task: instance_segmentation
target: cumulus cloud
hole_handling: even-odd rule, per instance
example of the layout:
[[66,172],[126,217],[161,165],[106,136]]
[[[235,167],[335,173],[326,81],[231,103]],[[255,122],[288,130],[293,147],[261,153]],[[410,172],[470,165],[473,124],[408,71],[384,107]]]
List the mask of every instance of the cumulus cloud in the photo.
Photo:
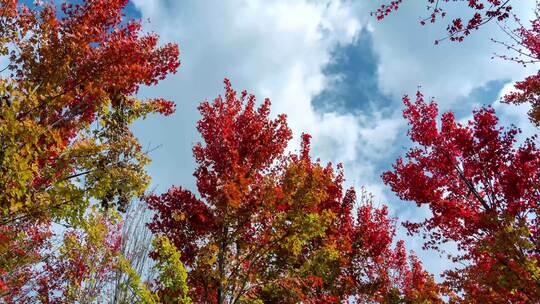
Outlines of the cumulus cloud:
[[[295,135],[307,132],[313,135],[315,153],[326,161],[354,162],[357,158],[357,146],[374,136],[368,130],[362,130],[363,120],[355,115],[328,111],[324,112],[318,111],[312,105],[311,99],[324,88],[329,80],[322,72],[322,68],[331,60],[331,51],[338,46],[351,43],[361,27],[357,17],[347,4],[340,1],[227,1],[216,1],[212,3],[196,1],[186,2],[149,1],[135,0],[135,5],[140,11],[143,19],[151,19],[148,29],[158,32],[165,41],[179,41],[181,48],[182,66],[179,73],[158,87],[147,89],[144,94],[163,94],[177,101],[180,110],[166,128],[170,131],[147,134],[142,126],[137,130],[143,140],[148,137],[154,141],[167,143],[189,137],[188,144],[197,139],[193,127],[198,115],[194,109],[199,101],[212,98],[221,92],[223,77],[229,77],[235,88],[247,90],[256,94],[259,98],[268,97],[272,100],[274,113],[286,113]],[[177,159],[166,165],[159,165],[163,158],[158,155],[154,157],[154,168],[166,169],[184,160]],[[182,158],[189,158],[187,148],[168,144],[167,152],[172,148],[179,148],[183,151]],[[167,180],[173,177],[172,173],[162,178],[157,177],[158,183],[177,182]],[[189,179],[188,175],[176,171],[179,179]]]

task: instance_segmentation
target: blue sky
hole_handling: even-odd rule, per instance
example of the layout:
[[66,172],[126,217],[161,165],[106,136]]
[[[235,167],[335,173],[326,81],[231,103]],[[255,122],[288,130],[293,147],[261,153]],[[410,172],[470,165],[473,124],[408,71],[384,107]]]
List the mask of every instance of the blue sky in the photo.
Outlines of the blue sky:
[[[298,137],[303,131],[313,135],[314,155],[325,161],[344,162],[347,183],[358,188],[364,186],[375,195],[376,201],[388,204],[393,214],[401,220],[421,219],[428,214],[426,210],[399,201],[380,180],[380,176],[410,144],[406,136],[406,125],[401,116],[401,95],[414,94],[419,85],[426,96],[434,96],[443,110],[453,110],[462,120],[470,117],[471,110],[480,105],[494,105],[504,124],[517,124],[527,135],[535,132],[526,119],[526,107],[502,105],[496,102],[501,93],[509,90],[512,82],[532,73],[535,67],[524,68],[516,64],[491,58],[494,52],[505,52],[488,38],[504,38],[494,24],[485,27],[461,44],[445,42],[436,47],[432,41],[443,36],[446,24],[422,27],[417,22],[425,13],[423,1],[406,1],[397,13],[379,23],[370,16],[378,1],[281,1],[244,0],[214,1],[132,0],[126,12],[131,16],[143,19],[145,30],[158,33],[165,42],[176,42],[180,45],[182,65],[177,73],[157,86],[141,89],[140,96],[161,96],[177,102],[177,112],[170,118],[152,117],[134,126],[134,131],[144,145],[161,147],[151,154],[153,161],[149,168],[156,191],[161,192],[174,184],[194,188],[192,146],[199,139],[194,126],[199,117],[196,107],[200,101],[213,98],[223,92],[223,78],[228,76],[237,90],[247,89],[261,100],[268,96],[272,101],[274,114],[285,112],[296,137],[291,144],[292,150],[298,147]],[[407,237],[400,231],[410,249],[414,249],[429,270],[437,274],[449,263],[433,252],[422,252],[419,238]],[[534,0],[516,1],[515,12],[525,20],[531,19]],[[450,15],[461,11],[450,8]]]

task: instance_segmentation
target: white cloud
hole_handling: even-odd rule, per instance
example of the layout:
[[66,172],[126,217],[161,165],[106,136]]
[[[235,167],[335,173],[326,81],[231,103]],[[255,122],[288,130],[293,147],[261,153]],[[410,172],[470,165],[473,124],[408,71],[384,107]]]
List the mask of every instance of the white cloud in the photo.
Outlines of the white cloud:
[[[518,105],[502,103],[498,100],[493,102],[493,106],[499,118],[499,121],[502,126],[507,126],[514,125],[519,128],[522,132],[518,138],[522,140],[533,135],[538,134],[538,128],[533,125],[528,119],[528,112],[530,108],[530,104],[522,104]],[[514,83],[507,83],[501,90],[499,95],[499,99],[514,90]]]
[[[182,149],[182,158],[190,158],[185,146],[196,140],[193,127],[197,116],[195,106],[200,100],[213,98],[222,91],[222,77],[230,77],[234,87],[239,90],[244,88],[261,98],[269,97],[273,104],[273,114],[286,113],[296,138],[290,147],[297,150],[299,136],[303,131],[313,135],[313,154],[325,161],[344,162],[347,179],[354,183],[369,184],[368,189],[377,194],[377,199],[383,198],[384,191],[375,168],[375,161],[385,157],[402,124],[401,118],[396,116],[386,117],[376,112],[363,116],[353,113],[322,112],[313,108],[312,98],[323,90],[331,80],[322,73],[322,69],[331,59],[331,51],[336,47],[352,42],[361,28],[359,19],[348,3],[340,1],[215,1],[211,3],[197,1],[175,2],[135,0],[135,5],[141,11],[143,19],[150,18],[150,28],[159,33],[164,40],[180,42],[182,66],[178,74],[154,90],[170,94],[178,103],[180,109],[166,132],[152,133],[153,141],[170,142],[171,138],[159,137],[170,133],[173,124],[182,125],[173,132],[190,139],[181,147],[176,143],[176,149]],[[172,161],[158,154],[153,157],[156,179],[161,184],[192,180],[190,173],[172,169],[184,160],[178,158]],[[176,175],[178,179],[170,181]],[[184,165],[187,172],[191,170]]]
[[[222,78],[229,77],[237,90],[246,89],[260,98],[269,97],[273,103],[273,113],[287,113],[289,124],[297,137],[304,131],[312,134],[315,153],[324,160],[355,161],[357,145],[363,136],[358,118],[351,114],[319,113],[312,106],[311,99],[323,89],[328,81],[321,71],[331,58],[330,53],[332,49],[341,44],[351,43],[360,28],[357,18],[347,6],[340,1],[215,1],[211,3],[198,1],[176,2],[135,0],[134,4],[141,12],[143,19],[149,18],[151,22],[147,29],[157,31],[165,41],[176,41],[180,43],[182,64],[179,73],[159,86],[145,90],[144,94],[166,94],[178,102],[179,110],[171,123],[164,122],[168,131],[146,134],[142,127],[137,130],[143,141],[148,137],[154,142],[166,142],[188,138],[184,145],[189,145],[197,139],[193,127],[198,116],[194,108],[201,100],[213,98],[222,92]],[[163,158],[165,152],[157,151],[153,158],[157,180],[160,184],[178,182],[180,178],[187,179],[190,173],[171,172],[165,178],[161,170],[169,170],[183,159],[170,161],[168,157]],[[186,148],[175,145],[183,150],[182,157],[189,158]],[[176,175],[179,179],[170,181]],[[178,138],[170,138],[171,133]],[[167,164],[159,163],[167,160]],[[293,149],[299,147],[293,144]]]
[[[520,65],[497,58],[491,59],[494,53],[504,54],[508,51],[489,39],[508,40],[505,34],[500,30],[495,22],[487,24],[460,43],[444,41],[438,46],[434,46],[434,41],[445,36],[445,28],[453,15],[470,16],[470,9],[463,3],[444,3],[449,9],[449,16],[435,24],[419,25],[419,19],[427,14],[425,1],[407,1],[402,4],[399,10],[380,22],[369,19],[370,27],[373,38],[375,51],[380,57],[378,76],[379,85],[384,92],[397,97],[407,93],[412,94],[420,84],[427,96],[435,96],[440,103],[450,105],[459,97],[468,95],[474,88],[482,86],[492,80],[504,79],[517,80],[528,73]],[[513,2],[514,12],[524,20],[530,20],[533,16],[534,0],[525,0]],[[359,14],[374,10],[377,4],[361,1],[358,5]]]

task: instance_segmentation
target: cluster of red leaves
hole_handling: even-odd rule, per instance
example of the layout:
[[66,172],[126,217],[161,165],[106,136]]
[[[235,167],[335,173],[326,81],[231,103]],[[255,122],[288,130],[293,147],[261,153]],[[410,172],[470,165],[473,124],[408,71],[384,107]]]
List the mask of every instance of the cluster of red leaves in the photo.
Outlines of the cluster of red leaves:
[[440,127],[436,126],[438,110],[435,102],[426,103],[422,95],[418,92],[416,101],[412,102],[408,97],[403,98],[405,105],[404,116],[409,122],[410,127],[409,136],[418,146],[411,149],[406,155],[406,160],[399,158],[394,166],[394,171],[383,173],[383,179],[401,199],[428,206],[433,214],[423,222],[405,224],[411,234],[422,231],[428,239],[424,246],[438,249],[440,244],[450,241],[455,242],[462,254],[454,257],[455,261],[464,261],[469,265],[463,269],[447,272],[447,284],[458,293],[464,293],[464,302],[485,303],[532,303],[540,300],[540,287],[538,277],[538,266],[540,262],[539,246],[540,242],[538,204],[540,197],[538,190],[538,181],[540,177],[540,152],[533,139],[527,139],[520,147],[514,147],[518,130],[514,128],[506,130],[497,126],[498,120],[492,108],[482,108],[474,112],[473,119],[465,125],[457,123],[452,112],[442,114]]
[[174,102],[166,100],[162,98],[155,98],[157,99],[152,99],[147,102],[155,108],[155,110],[154,111],[163,115],[166,116],[172,115],[175,111],[175,106],[176,106]]
[[[461,2],[466,2],[467,6],[475,13],[466,21],[461,18],[454,18],[447,27],[448,37],[451,41],[461,42],[467,36],[484,24],[492,20],[502,21],[510,17],[512,7],[509,0],[462,0]],[[457,2],[454,0],[427,0],[427,9],[429,13],[428,17],[421,19],[420,24],[424,26],[427,22],[434,23],[440,18],[444,18],[447,13],[444,6],[451,2]],[[402,4],[403,0],[395,0],[387,4],[383,4],[373,13],[378,20],[382,20],[391,13],[397,10]],[[436,44],[441,40],[436,40]]]
[[15,227],[4,225],[0,226],[0,298],[7,303],[22,303],[28,292],[26,283],[34,278],[35,274],[32,268],[33,264],[43,261],[43,250],[50,247],[49,239],[52,234],[50,230],[50,223],[46,222],[29,222],[29,221]]
[[[508,44],[502,43],[509,49],[515,51],[516,56],[510,56],[506,55],[501,57],[505,59],[515,61],[524,65],[536,63],[540,61],[540,2],[536,2],[535,19],[531,21],[530,27],[526,27],[516,20],[520,26],[512,32],[507,32],[514,40],[515,44]],[[531,103],[531,109],[529,113],[529,117],[534,124],[540,125],[540,71],[537,74],[526,77],[524,80],[516,82],[514,86],[516,91],[507,94],[503,99],[506,102],[516,104],[527,103]]]
[[[376,301],[378,303],[392,303],[402,301],[407,301],[415,303],[442,303],[440,296],[442,289],[434,282],[433,277],[424,271],[421,263],[414,254],[407,255],[403,241],[399,240],[393,249],[392,245],[395,235],[395,220],[388,217],[387,207],[375,208],[370,204],[365,204],[358,207],[356,220],[352,233],[349,237],[351,241],[351,251],[344,251],[345,255],[350,255],[353,259],[343,268],[353,275],[348,278],[353,281],[356,288],[355,297],[362,302]],[[350,211],[347,216],[351,216]]]
[[529,117],[532,123],[538,126],[540,125],[540,70],[537,74],[526,77],[524,80],[516,82],[514,85],[515,91],[512,92],[504,96],[503,100],[506,102],[516,104],[527,103],[531,103],[531,108],[529,112]]
[[[17,43],[18,49],[12,51],[10,68],[15,78],[34,83],[46,97],[39,109],[30,109],[21,115],[27,115],[38,110],[43,124],[54,124],[59,128],[64,128],[64,135],[68,138],[74,137],[80,127],[91,123],[95,117],[96,109],[108,98],[112,100],[114,106],[119,95],[129,95],[136,92],[140,85],[152,85],[165,78],[165,76],[176,71],[180,64],[178,60],[179,52],[177,44],[166,44],[158,47],[158,37],[154,34],[141,35],[141,21],[131,20],[123,23],[123,10],[128,0],[86,1],[82,4],[63,3],[62,8],[63,16],[59,18],[55,7],[49,3],[39,10],[29,10],[23,6],[17,13],[17,28],[24,29],[23,36]],[[170,113],[172,107],[162,101],[158,110]]]
[[376,16],[377,20],[382,20],[387,16],[394,11],[397,11],[403,0],[394,0],[389,3],[385,4],[382,4],[373,14]]
[[394,220],[389,219],[386,207],[378,209],[367,203],[358,206],[356,217],[353,210],[357,202],[354,190],[343,191],[343,173],[339,165],[337,173],[331,164],[324,166],[310,158],[310,136],[304,133],[300,153],[289,155],[284,153],[291,135],[283,114],[270,119],[270,102],[267,98],[259,107],[255,108],[255,97],[244,91],[238,96],[226,79],[226,98],[218,97],[213,103],[203,102],[199,107],[202,117],[197,126],[205,143],[196,144],[193,150],[198,166],[194,174],[200,199],[186,189],[174,187],[160,196],[152,195],[146,200],[155,215],[149,227],[156,234],[167,236],[180,251],[183,261],[189,270],[188,281],[190,296],[197,302],[220,303],[259,299],[266,302],[295,303],[299,301],[307,303],[338,303],[352,297],[366,301],[414,300],[439,302],[439,288],[414,256],[408,257],[401,241],[394,247]]
[[46,260],[38,276],[33,279],[37,281],[37,295],[29,294],[30,300],[37,298],[43,303],[61,303],[82,302],[86,301],[90,303],[95,300],[105,296],[106,284],[112,281],[114,277],[118,275],[117,268],[118,256],[120,252],[122,223],[114,223],[106,216],[100,215],[98,220],[92,223],[94,227],[99,226],[104,232],[92,232],[70,229],[64,233],[64,247],[60,249],[60,253],[53,254]]

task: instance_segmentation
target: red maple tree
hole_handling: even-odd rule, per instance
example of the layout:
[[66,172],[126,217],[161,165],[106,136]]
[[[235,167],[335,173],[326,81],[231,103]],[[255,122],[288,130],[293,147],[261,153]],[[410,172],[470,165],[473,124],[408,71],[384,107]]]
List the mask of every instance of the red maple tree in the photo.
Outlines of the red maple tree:
[[[336,169],[330,164],[324,166],[310,157],[310,136],[304,133],[300,153],[291,155],[285,152],[291,134],[284,115],[270,118],[270,102],[267,98],[257,109],[254,96],[244,91],[238,96],[226,79],[226,95],[211,102],[203,102],[199,107],[202,117],[197,126],[204,142],[195,145],[193,151],[198,166],[194,173],[197,181],[198,196],[184,188],[174,187],[164,194],[149,196],[146,201],[156,213],[149,227],[155,234],[167,236],[179,250],[188,271],[189,296],[196,302],[219,303],[233,303],[255,301],[287,303],[336,303],[353,297],[365,301],[389,302],[393,300],[424,300],[439,301],[439,290],[432,277],[425,272],[416,258],[407,256],[402,241],[394,247],[394,220],[389,218],[387,208],[376,208],[363,198],[359,205],[353,188],[344,192],[341,165]],[[359,213],[354,217],[354,208]],[[160,252],[153,252],[155,258]]]
[[463,295],[459,301],[469,303],[532,303],[540,301],[540,259],[539,206],[540,152],[535,143],[535,138],[529,138],[518,146],[516,136],[520,132],[515,127],[505,129],[497,125],[498,120],[492,108],[480,108],[473,113],[473,119],[466,124],[457,123],[452,112],[443,113],[439,126],[437,121],[438,109],[434,101],[426,102],[421,93],[417,93],[416,102],[404,97],[405,108],[403,114],[410,124],[409,136],[417,145],[409,150],[404,158],[398,158],[393,170],[383,174],[383,179],[401,199],[429,206],[432,214],[421,223],[405,223],[410,233],[422,233],[427,240],[424,247],[440,249],[440,245],[447,242],[456,242],[459,252],[452,255],[454,261],[463,263],[466,267],[446,272],[446,284],[459,295]]

